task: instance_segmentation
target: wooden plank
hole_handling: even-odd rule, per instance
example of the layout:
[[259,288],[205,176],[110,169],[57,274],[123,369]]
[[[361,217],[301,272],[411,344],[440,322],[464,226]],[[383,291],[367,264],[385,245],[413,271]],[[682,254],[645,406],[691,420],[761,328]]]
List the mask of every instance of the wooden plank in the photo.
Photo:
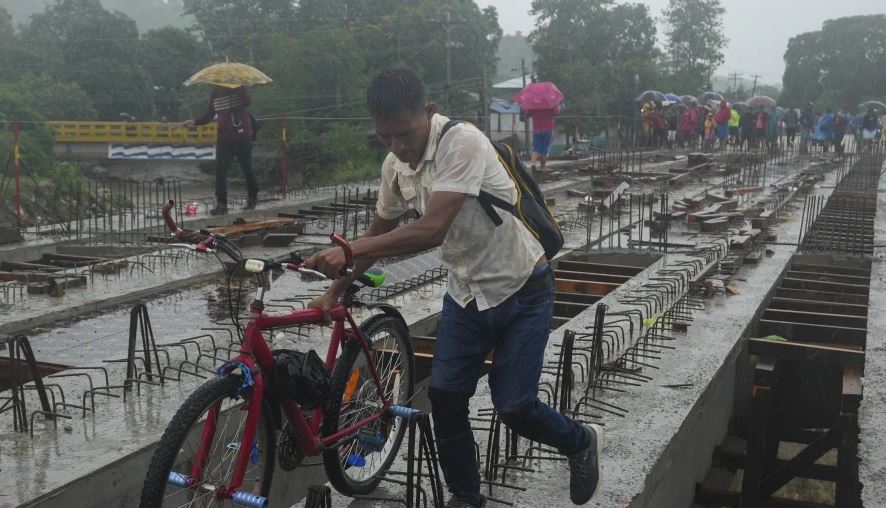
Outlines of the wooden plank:
[[[714,450],[714,464],[718,467],[724,468],[734,472],[745,468],[746,457],[744,453],[739,453],[725,450],[719,447]],[[813,464],[797,475],[797,477],[813,479],[825,481],[835,481],[837,478],[837,468],[834,466],[830,466],[818,464]],[[782,459],[777,459],[773,465],[777,467],[782,466],[789,461]]]
[[46,253],[42,257],[43,261],[50,264],[54,261],[63,261],[75,263],[79,265],[93,264],[107,261],[111,258],[104,258],[64,254]]
[[837,303],[868,306],[868,295],[850,294],[826,291],[819,291],[799,289],[778,288],[774,296],[782,298],[801,300]]
[[617,275],[634,276],[645,270],[645,267],[587,262],[571,260],[559,260],[555,262],[555,269],[561,270],[598,273],[612,275]]
[[16,271],[23,270],[28,271],[47,272],[54,273],[63,270],[63,268],[58,266],[33,263],[6,261],[2,261],[0,264],[0,270],[11,271]]
[[857,346],[864,348],[866,344],[867,330],[803,323],[767,320],[761,319],[759,323],[759,334],[763,336],[777,335],[793,341],[817,343],[832,343],[844,345]]
[[685,172],[671,177],[668,181],[668,185],[676,185],[684,183],[688,180],[691,173]]
[[621,284],[564,279],[555,279],[555,289],[557,292],[582,294],[596,296],[605,296],[621,286]]
[[854,294],[861,295],[868,295],[870,288],[866,285],[857,285],[838,283],[834,283],[823,281],[814,281],[785,277],[782,281],[781,287],[788,289],[798,289],[816,291],[824,291],[836,293]]
[[868,316],[868,307],[864,305],[859,305],[845,304],[833,302],[825,302],[793,299],[777,297],[773,297],[769,303],[769,308],[785,310],[791,310],[829,314],[837,314],[859,316]]
[[804,272],[822,272],[835,274],[870,278],[870,268],[865,269],[857,268],[852,268],[832,266],[818,265],[803,263],[797,263],[795,262],[791,264],[791,269]]
[[602,299],[602,296],[585,295],[576,293],[567,293],[555,292],[555,302],[580,303],[578,304],[592,305]]
[[769,308],[764,311],[763,318],[768,320],[793,322],[824,325],[836,327],[842,327],[863,329],[867,329],[867,317],[865,316],[834,314],[827,314],[815,312],[810,312],[791,309],[775,309]]
[[631,279],[631,276],[607,274],[601,273],[596,273],[580,271],[576,271],[558,270],[560,269],[554,271],[555,278],[562,278],[574,280],[583,280],[599,282],[606,282],[610,283],[623,284]]
[[824,360],[827,364],[864,369],[865,363],[865,352],[859,347],[836,344],[827,344],[799,341],[780,342],[755,338],[750,338],[748,349],[749,354],[764,356],[772,356],[782,359],[807,362]]
[[214,228],[211,231],[215,233],[229,235],[273,229],[292,224],[296,221],[291,218],[274,218],[234,225]]
[[630,186],[627,182],[621,182],[613,191],[601,204],[604,209],[611,208],[615,203],[619,201],[624,193]]
[[797,279],[801,279],[808,280],[865,286],[869,286],[870,276],[863,277],[824,273],[825,272],[810,272],[790,270],[786,273],[786,277]]

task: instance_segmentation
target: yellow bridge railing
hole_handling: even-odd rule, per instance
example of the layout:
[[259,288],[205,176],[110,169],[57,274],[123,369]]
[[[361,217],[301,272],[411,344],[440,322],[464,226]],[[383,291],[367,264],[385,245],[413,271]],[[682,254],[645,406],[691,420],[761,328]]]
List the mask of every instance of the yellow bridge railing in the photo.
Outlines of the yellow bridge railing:
[[216,125],[212,123],[197,127],[185,127],[176,123],[110,121],[106,122],[78,121],[52,121],[47,123],[54,129],[56,142],[65,143],[153,143],[194,144],[215,144],[216,138]]

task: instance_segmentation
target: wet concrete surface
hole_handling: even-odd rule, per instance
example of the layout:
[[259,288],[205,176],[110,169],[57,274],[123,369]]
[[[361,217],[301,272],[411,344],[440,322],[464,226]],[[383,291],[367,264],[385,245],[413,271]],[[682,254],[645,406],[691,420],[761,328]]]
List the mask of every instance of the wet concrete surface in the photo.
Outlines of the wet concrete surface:
[[[625,419],[607,419],[607,437],[603,456],[605,481],[597,497],[589,506],[625,506],[654,492],[667,473],[659,461],[680,433],[692,432],[680,426],[734,347],[755,308],[754,300],[776,280],[772,277],[787,261],[791,248],[775,248],[776,254],[742,276],[747,280],[735,283],[744,291],[740,296],[727,298],[726,304],[695,315],[696,321],[681,339],[679,350],[664,357],[661,371],[656,371],[654,381],[616,402],[631,410]],[[70,432],[44,425],[33,444],[24,434],[0,433],[0,470],[20,470],[25,480],[12,483],[0,482],[1,502],[20,503],[72,482],[89,472],[78,466],[88,462],[90,470],[102,470],[131,453],[142,452],[156,440],[177,406],[202,380],[193,377],[159,388],[145,386],[142,397],[129,397],[123,409],[119,400],[98,400],[97,417],[75,418]],[[531,491],[511,496],[511,491],[500,495],[520,506],[567,506],[568,473],[564,464],[544,462],[533,465],[537,472],[517,476],[517,483],[533,485]],[[188,290],[185,295],[160,297],[155,305],[158,310],[169,307],[184,315],[208,315],[207,291],[213,285]],[[443,287],[439,286],[394,299],[411,322],[438,310]],[[75,357],[74,350],[91,347],[100,352],[104,343],[113,344],[107,352],[117,351],[117,340],[95,331],[88,339],[89,325],[84,325],[83,347],[45,349],[48,355]],[[618,297],[643,283],[654,270],[683,257],[671,254],[603,300],[614,311],[619,310]],[[553,359],[565,329],[584,329],[593,323],[593,306],[551,336],[546,357]],[[487,385],[482,380],[472,408],[491,407]],[[274,294],[319,291],[323,285],[290,287],[275,284]],[[717,181],[688,184],[682,191],[691,196],[718,186]],[[297,337],[300,346],[322,347],[325,335],[311,333],[311,337]],[[586,232],[579,229],[567,232],[567,246],[583,246]],[[347,500],[336,496],[336,505],[369,506],[376,503]],[[152,308],[152,322],[167,335],[167,327],[174,332],[177,323],[158,324]],[[798,217],[787,217],[788,225],[779,229],[780,239],[785,229],[797,228]],[[125,308],[108,316],[116,323],[128,317]],[[130,487],[140,486],[144,471],[132,470],[137,479]],[[686,238],[704,242],[695,232],[686,232]],[[59,333],[54,341],[61,343],[72,334]],[[661,385],[692,385],[683,389],[665,388]],[[577,205],[565,199],[558,206],[571,207]],[[112,375],[118,380],[123,374],[115,369]],[[557,182],[563,188],[576,182]],[[116,505],[127,506],[123,499]],[[711,460],[708,452],[702,460]],[[634,506],[657,506],[653,503]],[[97,316],[94,327],[102,320]],[[281,473],[277,483],[286,477]],[[718,331],[724,326],[728,333]]]
[[[49,421],[36,420],[34,439],[26,433],[13,433],[10,412],[0,416],[0,472],[15,472],[0,475],[0,505],[71,506],[72,499],[87,499],[85,506],[135,506],[153,447],[182,401],[207,379],[186,375],[177,382],[167,381],[163,387],[141,386],[141,395],[131,391],[123,402],[122,398],[95,397],[96,409],[83,417],[80,410],[68,409],[73,420],[60,420],[57,428]],[[103,364],[100,359],[125,358],[127,329],[109,330],[103,321],[128,322],[128,310],[122,309],[108,315],[96,316],[34,338],[37,357],[64,359],[78,366],[101,365],[108,369],[111,385],[120,385],[125,375],[123,364]],[[167,344],[204,332],[198,329],[207,313],[207,293],[213,293],[215,286],[193,288],[181,295],[159,297],[148,302],[158,344]],[[443,282],[390,299],[410,323],[439,311],[444,289]],[[293,274],[275,280],[268,303],[279,305],[280,311],[294,303],[292,295],[320,294],[327,282],[303,282]],[[324,327],[313,327],[297,332],[291,331],[275,334],[271,347],[325,350],[330,331]],[[440,264],[435,251],[405,261],[409,266],[392,265],[386,268],[395,281],[417,269],[428,269]],[[63,385],[68,401],[80,403],[81,394],[90,387],[85,377],[46,378],[46,382]],[[291,473],[277,472],[275,483],[288,498],[300,495],[285,489],[302,471]],[[218,344],[230,342],[230,335],[223,331],[210,331]],[[371,310],[355,310],[355,319],[361,321],[371,315]],[[167,320],[162,317],[171,310],[180,315],[183,321]],[[183,359],[179,349],[168,349],[174,361]],[[29,411],[39,407],[35,397],[28,397]],[[94,477],[110,482],[98,490]],[[101,374],[93,373],[95,385],[103,384]],[[208,339],[202,338],[203,347],[208,347]],[[87,336],[78,339],[77,330]],[[111,390],[121,396],[123,390]],[[80,355],[86,350],[92,355]],[[205,377],[212,374],[200,371]],[[190,322],[191,327],[181,325]]]
[[[868,328],[863,385],[863,396],[859,410],[860,443],[859,448],[859,479],[862,484],[862,501],[865,508],[886,507],[886,435],[883,431],[883,426],[886,421],[886,250],[876,248],[871,269],[871,274],[867,324]],[[877,214],[875,222],[874,245],[886,246],[886,182],[881,178],[877,196]]]

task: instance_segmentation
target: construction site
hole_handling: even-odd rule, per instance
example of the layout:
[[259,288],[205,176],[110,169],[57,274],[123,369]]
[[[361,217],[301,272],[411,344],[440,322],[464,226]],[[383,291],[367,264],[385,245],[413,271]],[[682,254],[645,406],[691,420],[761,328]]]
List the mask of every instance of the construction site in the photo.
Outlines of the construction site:
[[[584,157],[554,162],[539,183],[567,240],[554,262],[556,300],[539,395],[542,401],[582,422],[604,426],[601,487],[588,506],[676,508],[778,506],[831,507],[886,507],[886,440],[877,429],[886,412],[886,361],[881,331],[886,328],[883,250],[886,245],[886,207],[880,208],[884,156],[881,152],[801,154],[783,139],[777,150],[728,148],[715,153],[607,148]],[[235,241],[246,257],[281,258],[296,250],[305,255],[328,246],[331,232],[358,239],[373,218],[379,182],[269,192],[254,210],[213,218],[194,192],[174,179],[105,181],[71,193],[69,221],[6,232],[0,247],[0,335],[4,336],[0,378],[0,506],[136,506],[151,455],[169,420],[187,396],[216,373],[216,367],[236,354],[242,336],[229,317],[232,302],[250,297],[252,281],[221,266],[213,256],[175,247],[158,212],[167,199],[176,200],[175,216],[184,229],[210,229]],[[568,468],[557,452],[512,434],[493,409],[487,384],[482,379],[470,412],[488,506],[567,506]],[[374,494],[353,499],[329,489],[318,457],[307,457],[290,472],[276,468],[269,506],[443,506],[445,485],[427,446],[434,438],[420,421],[410,427],[398,457]],[[360,299],[393,305],[408,323],[416,359],[417,391],[412,407],[429,412],[426,387],[447,275],[437,250],[383,262],[387,285],[362,292]],[[279,273],[274,273],[267,312],[301,309],[330,284]],[[272,349],[324,350],[329,334],[324,327],[300,327],[265,336]],[[378,311],[354,310],[358,323]],[[225,290],[229,277],[237,278],[234,294]]]

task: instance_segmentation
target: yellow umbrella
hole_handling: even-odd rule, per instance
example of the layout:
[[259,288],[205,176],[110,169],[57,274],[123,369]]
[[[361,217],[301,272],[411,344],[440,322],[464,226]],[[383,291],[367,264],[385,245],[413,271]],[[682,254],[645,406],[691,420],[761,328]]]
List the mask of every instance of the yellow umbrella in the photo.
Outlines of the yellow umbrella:
[[272,83],[272,79],[262,72],[255,68],[246,64],[230,62],[224,62],[207,67],[199,71],[184,82],[185,87],[195,84],[210,84],[230,88],[237,88],[243,86],[247,86]]

